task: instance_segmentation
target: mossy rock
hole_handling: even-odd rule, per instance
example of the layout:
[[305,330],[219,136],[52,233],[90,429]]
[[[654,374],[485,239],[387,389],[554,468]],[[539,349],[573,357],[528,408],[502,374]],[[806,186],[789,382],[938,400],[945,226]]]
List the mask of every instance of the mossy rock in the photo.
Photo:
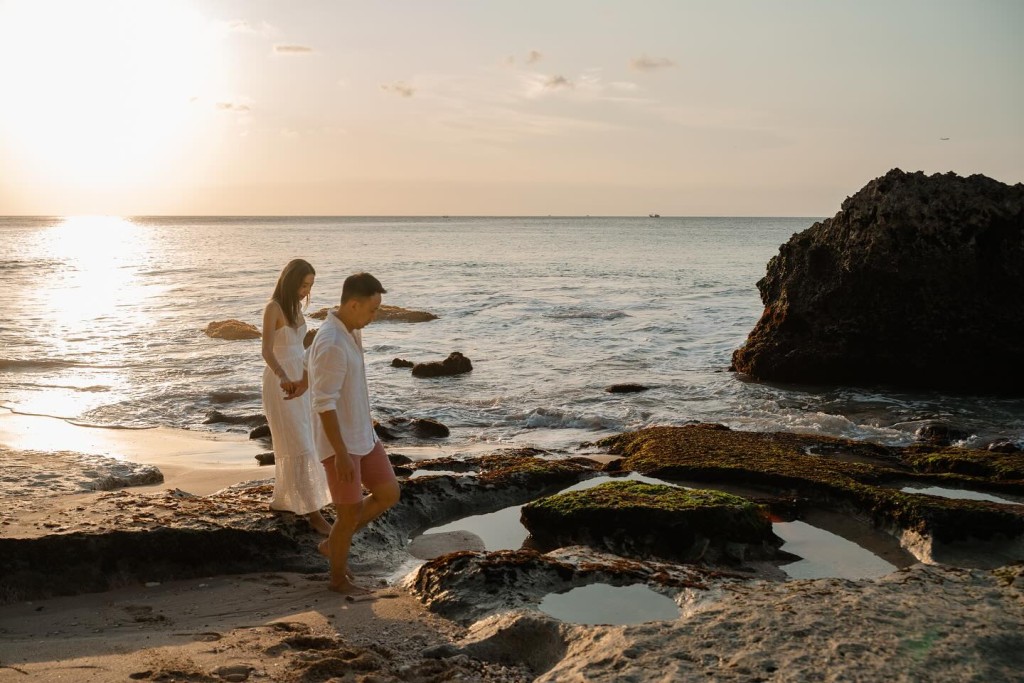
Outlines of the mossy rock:
[[591,489],[562,493],[530,503],[522,508],[522,521],[539,545],[550,548],[571,545],[585,545],[629,557],[657,557],[681,561],[730,558],[740,560],[750,556],[771,556],[782,543],[773,533],[770,521],[764,508],[740,497],[718,491],[696,490],[631,481],[607,482]]
[[[825,507],[850,508],[870,516],[878,527],[918,533],[945,543],[969,538],[994,539],[1001,535],[1011,539],[1024,535],[1024,506],[1005,505],[983,501],[943,498],[900,491],[901,484],[909,482],[1020,494],[1024,492],[1024,481],[1015,478],[1020,472],[1014,456],[962,449],[941,450],[885,448],[869,444],[818,436],[734,431],[720,425],[689,425],[681,427],[657,427],[604,439],[598,444],[623,457],[614,467],[661,478],[737,484],[799,495]],[[878,462],[853,462],[833,456],[842,452]]]
[[916,446],[907,449],[901,456],[901,460],[919,472],[953,474],[1003,481],[1024,481],[1024,452],[1003,453],[984,450],[957,448],[945,448],[937,450],[920,446]]

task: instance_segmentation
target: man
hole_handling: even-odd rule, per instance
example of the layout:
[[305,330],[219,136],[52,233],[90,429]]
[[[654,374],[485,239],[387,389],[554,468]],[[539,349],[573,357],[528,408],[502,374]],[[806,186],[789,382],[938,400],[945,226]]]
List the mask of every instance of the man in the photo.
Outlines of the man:
[[[317,452],[325,469],[337,517],[324,548],[331,564],[329,589],[350,594],[368,592],[356,584],[348,567],[348,557],[353,534],[395,504],[399,497],[399,487],[389,460],[373,429],[361,339],[361,329],[373,320],[386,290],[376,278],[368,273],[358,273],[348,277],[343,284],[340,306],[329,314],[311,344],[308,362],[312,409],[319,419],[314,418],[314,439]],[[363,485],[370,492],[363,497]]]

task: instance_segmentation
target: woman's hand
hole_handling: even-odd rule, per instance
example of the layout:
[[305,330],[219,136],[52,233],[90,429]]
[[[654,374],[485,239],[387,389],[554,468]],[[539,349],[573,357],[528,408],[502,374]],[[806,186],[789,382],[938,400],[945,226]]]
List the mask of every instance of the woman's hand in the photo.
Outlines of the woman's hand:
[[308,378],[304,377],[303,379],[292,383],[293,388],[290,394],[286,395],[286,400],[289,399],[296,398],[304,394],[309,389]]
[[294,397],[295,388],[297,383],[285,378],[280,383],[280,389],[284,392],[286,400]]

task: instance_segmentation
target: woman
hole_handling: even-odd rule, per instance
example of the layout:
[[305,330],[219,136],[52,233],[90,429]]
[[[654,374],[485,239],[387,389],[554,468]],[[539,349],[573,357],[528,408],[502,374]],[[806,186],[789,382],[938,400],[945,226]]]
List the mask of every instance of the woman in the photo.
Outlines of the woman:
[[308,376],[304,367],[304,350],[303,341],[306,330],[302,301],[308,304],[309,296],[315,277],[315,269],[303,259],[294,259],[287,264],[280,275],[273,294],[264,311],[262,338],[262,355],[267,364],[263,376],[263,404],[271,432],[275,456],[275,483],[271,509],[289,511],[306,517],[320,534],[329,535],[331,526],[319,511],[331,501],[325,475],[314,448],[308,388]]

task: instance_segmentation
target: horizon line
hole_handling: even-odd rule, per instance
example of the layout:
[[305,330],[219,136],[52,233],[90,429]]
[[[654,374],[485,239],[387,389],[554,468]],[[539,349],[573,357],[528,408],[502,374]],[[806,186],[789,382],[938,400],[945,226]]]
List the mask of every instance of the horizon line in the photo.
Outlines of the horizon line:
[[809,219],[821,218],[825,216],[807,215],[736,214],[691,214],[687,215],[661,214],[654,215],[630,214],[128,214],[106,213],[70,213],[68,214],[1,214],[0,218],[28,218],[45,219],[94,218],[99,217],[129,219],[160,218],[303,218],[307,219],[324,218],[524,218],[644,218],[650,219],[665,218],[776,218]]

